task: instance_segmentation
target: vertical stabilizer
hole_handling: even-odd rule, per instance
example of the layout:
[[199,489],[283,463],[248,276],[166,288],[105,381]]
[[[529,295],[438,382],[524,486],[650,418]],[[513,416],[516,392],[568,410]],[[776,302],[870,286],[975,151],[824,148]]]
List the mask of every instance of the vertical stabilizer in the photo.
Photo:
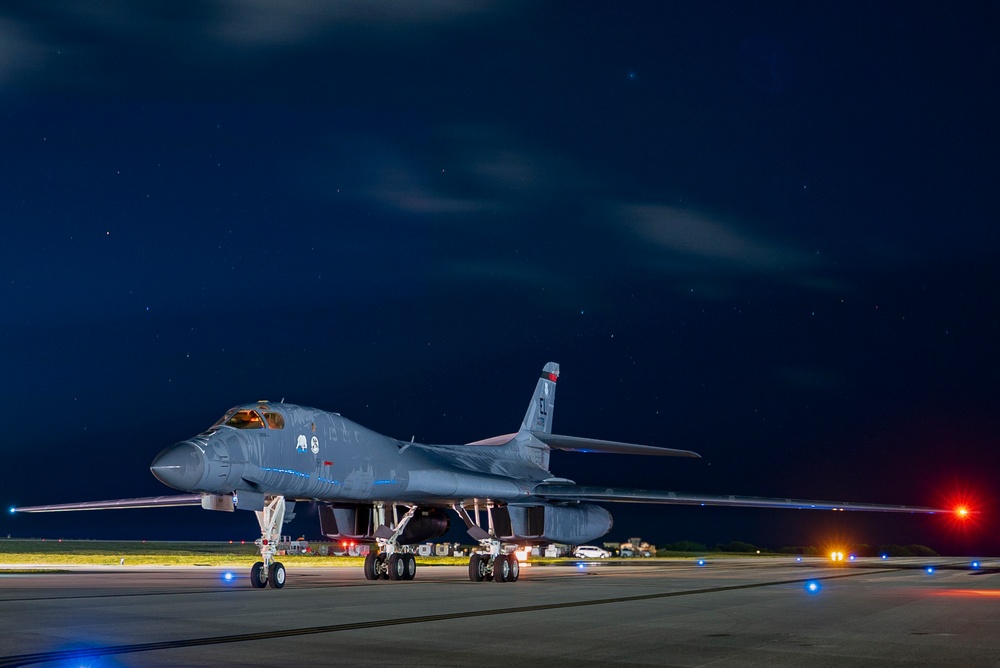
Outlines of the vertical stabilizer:
[[526,413],[521,427],[522,431],[531,431],[547,433],[552,433],[552,420],[554,409],[556,383],[559,376],[559,364],[550,361],[544,367],[540,378],[537,383],[535,391]]

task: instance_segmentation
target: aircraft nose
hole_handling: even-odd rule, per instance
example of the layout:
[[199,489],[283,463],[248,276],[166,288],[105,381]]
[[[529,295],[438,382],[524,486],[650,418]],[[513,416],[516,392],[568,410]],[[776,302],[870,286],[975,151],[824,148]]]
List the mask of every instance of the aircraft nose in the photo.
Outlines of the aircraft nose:
[[161,452],[151,463],[150,470],[155,477],[168,486],[185,491],[192,491],[196,490],[204,476],[206,465],[205,457],[201,449],[188,442],[181,442],[170,447]]

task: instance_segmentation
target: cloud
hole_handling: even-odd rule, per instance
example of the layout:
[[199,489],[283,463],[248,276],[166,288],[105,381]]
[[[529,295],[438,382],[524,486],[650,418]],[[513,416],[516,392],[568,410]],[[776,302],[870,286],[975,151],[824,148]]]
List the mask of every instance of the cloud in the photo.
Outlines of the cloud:
[[580,167],[544,148],[526,146],[524,141],[499,127],[487,124],[455,124],[442,128],[438,133],[442,142],[453,148],[450,152],[455,162],[455,167],[475,180],[477,186],[501,196],[509,196],[533,204],[539,199],[556,198],[569,193],[581,195],[589,190],[591,180]]
[[32,33],[27,27],[7,18],[0,17],[0,86],[5,86],[20,77],[28,75],[40,68],[51,54],[45,43]]
[[354,48],[383,49],[387,39],[431,40],[443,29],[471,21],[489,21],[517,6],[487,1],[470,3],[459,0],[340,0],[333,2],[326,0],[215,0],[199,3],[141,3],[125,0],[90,3],[73,0],[55,0],[31,4],[30,10],[0,7],[0,87],[18,80],[35,84],[50,82],[105,86],[108,73],[119,63],[122,53],[140,47],[144,56],[154,58],[174,68],[194,67],[207,72],[215,62],[241,62],[249,56],[267,57],[272,49],[309,47],[316,44],[348,44]]
[[497,209],[501,204],[481,188],[448,187],[452,177],[437,161],[433,164],[415,154],[396,147],[386,140],[373,135],[366,134],[337,137],[331,142],[332,147],[326,154],[318,156],[319,165],[313,183],[318,183],[317,187],[328,193],[336,193],[337,198],[350,198],[364,201],[369,205],[394,212],[414,214],[470,214]]
[[371,183],[364,187],[364,195],[379,206],[407,213],[426,214],[456,214],[480,212],[495,207],[491,200],[468,197],[451,196],[435,192],[427,183],[427,179],[415,170],[401,163],[376,165],[370,170],[373,178]]
[[209,4],[211,19],[205,26],[209,36],[231,45],[251,47],[298,44],[311,41],[326,33],[337,32],[340,37],[356,38],[359,30],[379,33],[392,32],[410,32],[435,25],[449,24],[461,20],[491,13],[496,10],[493,2],[470,3],[463,0],[380,1],[364,0],[285,0],[278,2],[267,0],[217,0]]
[[[517,246],[510,239],[544,238],[570,247],[577,262],[560,264],[558,270],[572,274],[571,282],[586,285],[622,277],[633,271],[654,272],[678,279],[672,287],[703,299],[726,299],[746,289],[742,282],[747,274],[767,275],[810,292],[840,293],[849,288],[830,275],[831,261],[790,241],[765,232],[767,227],[724,218],[701,209],[656,202],[625,201],[614,195],[628,187],[592,165],[566,157],[548,145],[532,143],[496,125],[468,123],[411,128],[406,137],[368,132],[358,135],[333,135],[327,139],[325,153],[316,157],[320,187],[359,202],[364,206],[406,216],[407,222],[452,226],[466,243],[465,263],[448,269],[456,274],[486,283],[503,279],[513,284],[548,286],[552,281],[551,258],[524,256],[515,268],[497,259]],[[552,218],[573,222],[571,233],[567,226],[548,226]],[[497,248],[483,238],[509,240]],[[490,256],[490,248],[501,252],[501,256]]]
[[403,141],[372,133],[336,135],[327,140],[323,155],[316,156],[319,189],[337,191],[337,196],[363,199],[373,206],[401,213],[426,214],[531,213],[543,202],[564,202],[569,198],[587,197],[589,180],[578,167],[544,150],[527,148],[519,141],[490,126],[448,125],[414,132]]
[[710,267],[716,270],[734,270],[759,273],[779,273],[816,267],[818,262],[813,255],[783,243],[768,240],[745,231],[732,224],[696,211],[675,206],[658,204],[619,204],[613,216],[644,240],[653,243],[659,252],[668,254],[667,262],[680,260],[682,266],[691,266],[686,260],[694,260],[704,268]]

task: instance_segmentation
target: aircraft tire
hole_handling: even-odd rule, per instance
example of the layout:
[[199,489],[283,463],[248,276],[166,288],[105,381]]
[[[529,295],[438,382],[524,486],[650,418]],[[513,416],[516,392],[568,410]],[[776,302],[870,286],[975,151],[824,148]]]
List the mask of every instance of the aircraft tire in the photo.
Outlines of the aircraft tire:
[[264,588],[267,584],[267,574],[264,568],[263,562],[256,562],[252,567],[250,573],[250,582],[253,588]]
[[378,560],[378,555],[375,553],[369,552],[365,558],[363,569],[366,580],[376,580],[380,577],[376,567]]
[[507,555],[499,555],[494,559],[493,578],[494,582],[509,582],[510,580],[511,567]]
[[280,589],[285,585],[286,575],[285,567],[279,562],[273,562],[268,571],[267,584],[274,589]]
[[389,578],[394,581],[404,580],[406,573],[406,555],[397,553],[394,553],[389,559]]
[[416,572],[416,560],[414,554],[405,554],[405,559],[406,563],[405,568],[404,580],[410,581],[414,579]]
[[519,578],[520,563],[514,553],[508,555],[508,559],[510,564],[510,573],[509,582],[517,582]]
[[483,570],[481,566],[482,560],[482,555],[475,553],[470,557],[469,568],[469,576],[471,581],[476,582],[481,582],[484,578]]

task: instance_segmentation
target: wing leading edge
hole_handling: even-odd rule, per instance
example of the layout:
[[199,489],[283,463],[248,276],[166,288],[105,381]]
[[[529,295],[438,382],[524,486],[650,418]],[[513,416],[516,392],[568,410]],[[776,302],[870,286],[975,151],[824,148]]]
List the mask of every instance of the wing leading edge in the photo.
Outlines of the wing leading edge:
[[190,494],[188,495],[177,495],[135,498],[100,501],[17,507],[11,508],[12,512],[36,513],[93,510],[169,507],[190,506],[202,506],[202,494]]
[[535,495],[545,500],[562,501],[620,502],[689,505],[803,509],[934,514],[947,514],[954,511],[944,509],[918,506],[873,504],[869,503],[843,502],[745,496],[693,494],[645,490],[543,483],[537,486],[534,491]]

